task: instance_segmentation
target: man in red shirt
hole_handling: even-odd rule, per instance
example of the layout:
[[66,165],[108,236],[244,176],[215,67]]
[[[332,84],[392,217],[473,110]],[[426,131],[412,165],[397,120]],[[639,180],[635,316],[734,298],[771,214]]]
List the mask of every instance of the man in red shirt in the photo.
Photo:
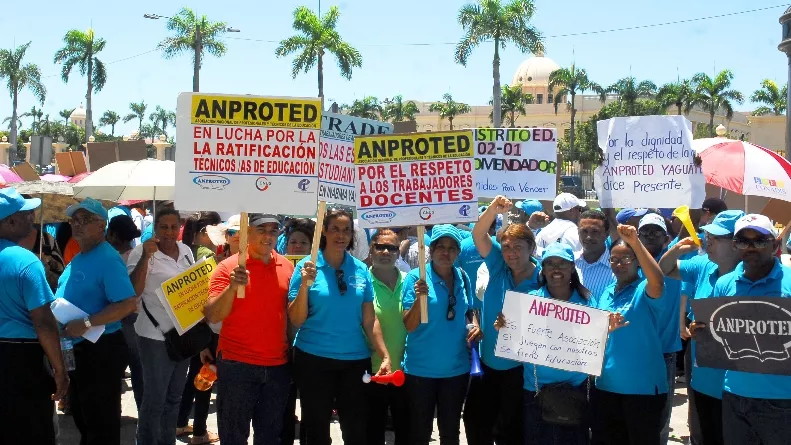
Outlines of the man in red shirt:
[[[248,444],[249,426],[252,421],[256,443],[280,443],[284,412],[289,392],[291,377],[287,364],[287,294],[294,267],[291,262],[274,251],[280,229],[280,222],[274,214],[249,214],[249,221],[246,269],[238,265],[239,254],[233,255],[219,264],[211,279],[208,301],[204,309],[207,320],[212,323],[222,322],[217,357],[218,390],[217,407],[219,434],[224,445],[244,445]],[[245,298],[236,298],[237,289],[242,285],[245,289]]]

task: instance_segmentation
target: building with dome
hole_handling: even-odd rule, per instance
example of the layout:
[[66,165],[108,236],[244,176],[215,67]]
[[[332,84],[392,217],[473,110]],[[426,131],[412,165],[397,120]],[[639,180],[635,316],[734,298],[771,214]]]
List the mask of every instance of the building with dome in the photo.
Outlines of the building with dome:
[[86,111],[82,103],[80,103],[79,107],[75,108],[71,114],[69,118],[70,122],[80,128],[85,129],[86,125]]

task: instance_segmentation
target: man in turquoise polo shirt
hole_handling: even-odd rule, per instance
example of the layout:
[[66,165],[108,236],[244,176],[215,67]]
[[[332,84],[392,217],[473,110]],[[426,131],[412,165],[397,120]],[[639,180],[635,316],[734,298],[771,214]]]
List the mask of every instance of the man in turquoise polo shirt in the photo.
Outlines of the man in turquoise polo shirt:
[[50,309],[50,304],[54,298],[46,279],[43,264],[33,253],[17,244],[21,240],[27,237],[33,229],[33,212],[41,203],[40,199],[25,199],[13,188],[0,189],[0,358],[0,419],[0,427],[5,442],[17,444],[56,444],[56,435],[53,421],[55,400],[61,399],[67,391],[69,380],[60,347],[57,323]]

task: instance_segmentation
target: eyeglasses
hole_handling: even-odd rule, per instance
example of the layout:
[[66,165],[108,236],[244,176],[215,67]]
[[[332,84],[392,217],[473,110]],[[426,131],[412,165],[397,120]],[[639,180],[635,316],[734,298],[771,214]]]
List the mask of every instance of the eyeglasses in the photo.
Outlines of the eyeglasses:
[[763,249],[769,246],[774,239],[772,238],[760,238],[751,240],[744,238],[734,238],[734,244],[736,248],[740,250],[744,250],[750,248],[759,249]]
[[639,231],[638,234],[640,237],[651,238],[660,238],[666,235],[666,232],[660,229],[656,230],[644,231]]
[[399,247],[394,245],[378,243],[374,243],[373,245],[376,250],[379,251],[386,251],[389,253],[396,253],[399,251]]
[[231,237],[235,236],[238,232],[240,230],[232,229],[228,229],[227,231],[227,235]]
[[447,321],[451,321],[455,319],[456,312],[455,308],[456,302],[456,298],[454,293],[451,289],[451,291],[449,294],[448,303],[448,307],[446,317]]
[[82,218],[78,217],[71,217],[68,222],[72,225],[85,225],[90,224],[98,220],[96,219],[98,218],[91,216],[87,216]]
[[345,281],[344,273],[342,269],[338,269],[335,271],[335,275],[339,292],[340,292],[342,296],[347,291],[348,287]]
[[634,262],[635,258],[632,257],[616,258],[611,257],[609,261],[611,265],[619,266],[622,265],[628,266]]

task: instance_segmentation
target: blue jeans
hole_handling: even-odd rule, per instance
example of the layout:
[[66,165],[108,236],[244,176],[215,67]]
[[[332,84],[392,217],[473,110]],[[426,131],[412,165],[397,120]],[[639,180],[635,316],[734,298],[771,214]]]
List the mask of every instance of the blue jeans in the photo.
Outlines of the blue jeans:
[[132,313],[121,320],[123,337],[127,345],[128,353],[128,365],[130,369],[132,388],[137,409],[140,410],[142,402],[144,389],[143,378],[143,374],[138,337],[134,327],[138,314]]
[[666,368],[668,384],[667,400],[661,414],[661,421],[662,429],[660,437],[660,445],[667,445],[669,438],[670,421],[672,413],[674,394],[676,371],[676,358],[677,354],[675,353],[664,353],[664,359],[666,364]]
[[140,349],[146,353],[141,355],[143,371],[143,378],[146,390],[142,401],[137,428],[137,445],[174,445],[176,436],[176,426],[181,396],[185,384],[189,363],[189,359],[178,362],[171,360],[167,353],[164,341],[150,339],[143,337],[138,337]]
[[[557,425],[545,422],[542,417],[542,410],[535,392],[523,390],[523,419],[524,445],[587,445],[590,443],[588,430],[588,421],[576,427]],[[578,389],[583,393],[587,393],[587,386],[584,382]]]
[[742,397],[724,391],[722,403],[722,418],[724,442],[727,445],[741,445],[745,444],[768,445],[786,445],[791,443],[791,399],[762,399]]
[[249,436],[251,419],[254,433],[253,444],[258,445],[279,444],[283,425],[283,415],[287,403],[291,381],[289,365],[271,366],[261,366],[220,358],[216,361],[218,369],[217,410],[218,428],[223,445],[247,445]]

